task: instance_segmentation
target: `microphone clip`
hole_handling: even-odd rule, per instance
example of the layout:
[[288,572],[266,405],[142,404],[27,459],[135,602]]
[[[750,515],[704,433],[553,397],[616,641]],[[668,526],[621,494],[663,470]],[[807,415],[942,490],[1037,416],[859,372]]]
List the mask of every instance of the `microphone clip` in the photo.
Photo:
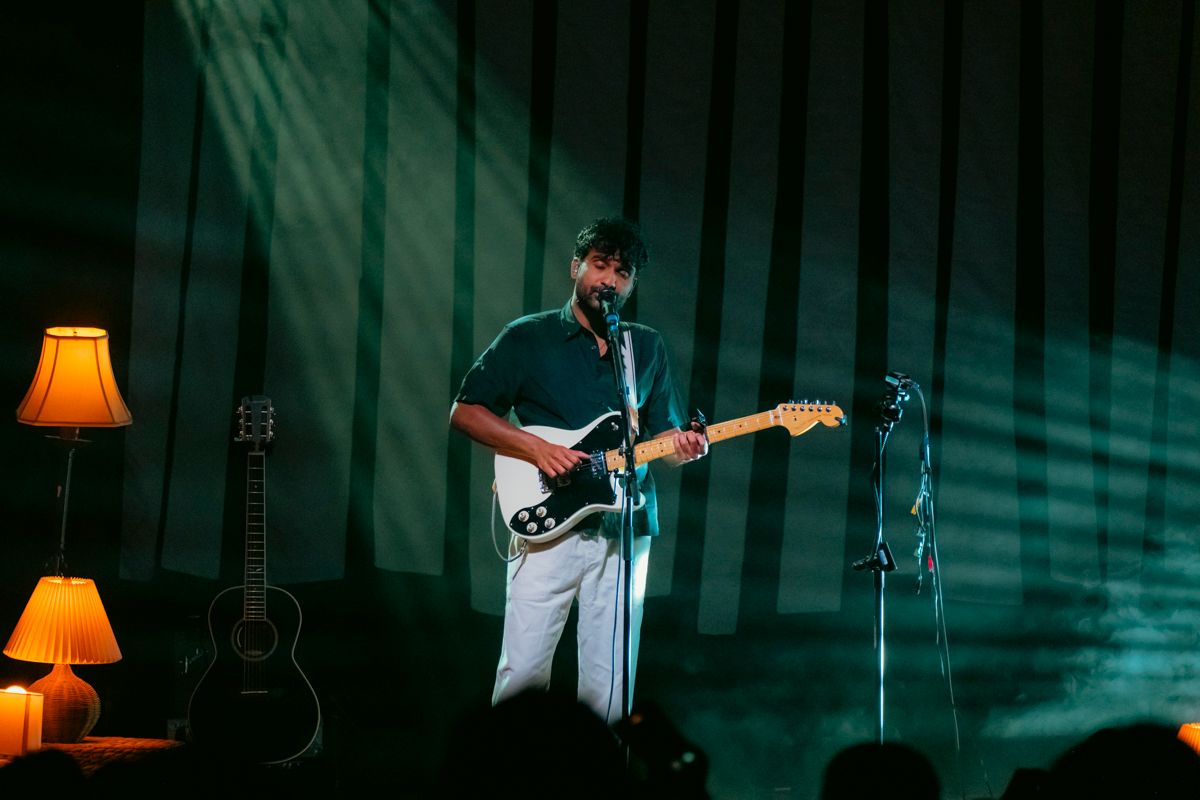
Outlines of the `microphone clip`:
[[903,373],[892,371],[885,376],[887,388],[883,397],[877,405],[882,421],[879,429],[886,433],[901,419],[903,412],[902,403],[909,399],[910,389],[919,388],[917,383]]
[[881,541],[874,554],[858,560],[852,563],[852,568],[856,571],[868,570],[879,572],[890,572],[896,570],[896,564],[889,547],[886,541]]

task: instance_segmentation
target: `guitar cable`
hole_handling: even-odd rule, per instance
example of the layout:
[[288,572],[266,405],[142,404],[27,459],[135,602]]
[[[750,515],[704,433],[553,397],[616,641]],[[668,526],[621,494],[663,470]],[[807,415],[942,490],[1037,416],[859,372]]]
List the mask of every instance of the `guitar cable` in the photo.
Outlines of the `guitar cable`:
[[496,511],[498,503],[498,493],[494,492],[492,496],[490,525],[491,533],[491,537],[494,548],[500,560],[507,564],[512,562],[523,556],[526,552],[528,548],[528,541],[522,538],[516,548],[516,552],[512,553],[513,549],[513,540],[520,538],[510,533],[509,552],[513,554],[506,556],[504,555],[499,547],[498,540],[496,534]]
[[[610,715],[615,693],[616,663],[618,655],[617,641],[623,639],[621,607],[623,594],[624,565],[619,557],[615,594],[613,606],[613,621],[610,654],[610,680],[609,693],[605,715],[606,723]],[[627,491],[622,498],[621,518],[623,527],[627,511],[627,505],[632,502]],[[623,709],[622,716],[623,718],[627,709]],[[629,677],[632,683],[632,669]],[[633,554],[629,553],[631,560]]]
[[[947,624],[944,605],[944,589],[937,538],[932,481],[932,467],[929,457],[930,428],[928,407],[919,386],[912,384],[921,402],[924,425],[924,436],[921,448],[922,473],[920,486],[912,512],[917,518],[918,553],[918,579],[916,588],[919,595],[921,570],[927,567],[930,574],[934,617],[935,640],[942,674],[946,681],[949,697],[955,744],[955,754],[961,793],[965,798],[962,764],[962,755],[959,714],[953,686]],[[926,549],[928,553],[926,564],[919,563]]]

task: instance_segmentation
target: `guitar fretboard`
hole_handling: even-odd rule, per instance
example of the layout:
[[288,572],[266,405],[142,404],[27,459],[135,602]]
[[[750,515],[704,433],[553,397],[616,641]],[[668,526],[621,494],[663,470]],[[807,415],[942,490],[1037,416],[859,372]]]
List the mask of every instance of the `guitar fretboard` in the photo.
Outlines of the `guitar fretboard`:
[[[707,438],[710,444],[759,431],[772,426],[782,424],[778,408],[706,426]],[[635,464],[647,463],[675,453],[674,442],[671,437],[664,437],[637,444],[634,449]],[[618,448],[605,452],[605,461],[608,471],[621,470],[625,468],[625,458]],[[809,428],[818,423],[818,419],[814,417]]]
[[249,620],[266,620],[265,560],[266,556],[265,493],[265,451],[257,450],[247,453],[247,468],[244,600],[244,619]]

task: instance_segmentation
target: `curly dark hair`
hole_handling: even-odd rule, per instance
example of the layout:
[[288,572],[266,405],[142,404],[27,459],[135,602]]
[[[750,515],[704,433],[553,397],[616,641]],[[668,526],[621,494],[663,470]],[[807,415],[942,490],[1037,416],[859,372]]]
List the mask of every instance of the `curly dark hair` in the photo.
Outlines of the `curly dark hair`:
[[619,256],[623,264],[631,269],[635,274],[640,272],[648,265],[649,257],[648,248],[639,226],[634,222],[619,216],[598,218],[581,230],[577,236],[574,257],[582,259],[593,249],[606,256]]

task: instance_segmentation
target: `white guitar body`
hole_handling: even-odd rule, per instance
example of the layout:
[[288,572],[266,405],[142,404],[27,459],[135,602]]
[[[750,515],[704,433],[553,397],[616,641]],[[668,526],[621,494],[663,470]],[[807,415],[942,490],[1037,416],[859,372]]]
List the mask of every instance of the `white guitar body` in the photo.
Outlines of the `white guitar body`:
[[[566,430],[545,426],[527,426],[524,430],[554,444],[591,453],[592,458],[558,480],[549,478],[530,462],[502,454],[495,456],[495,487],[501,512],[508,528],[514,534],[534,543],[549,541],[570,531],[580,520],[597,511],[621,511],[625,492],[618,472],[609,470],[605,463],[605,451],[619,446],[621,439],[620,415],[617,411],[597,417],[591,424],[577,430]],[[637,509],[644,505],[644,498],[639,494]]]

